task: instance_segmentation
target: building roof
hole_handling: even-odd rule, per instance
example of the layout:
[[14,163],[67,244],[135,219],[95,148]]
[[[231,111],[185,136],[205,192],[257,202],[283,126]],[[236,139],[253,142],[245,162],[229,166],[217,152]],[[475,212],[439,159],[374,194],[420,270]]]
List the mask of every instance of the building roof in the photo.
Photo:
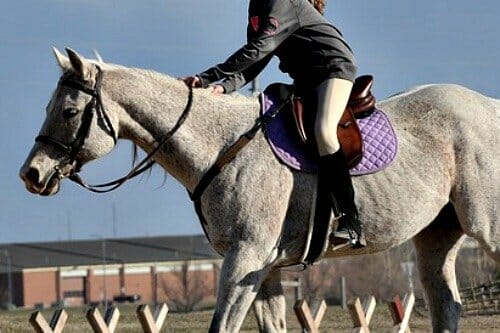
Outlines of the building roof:
[[103,264],[103,253],[105,253],[106,264],[121,264],[197,260],[207,259],[211,260],[220,258],[203,235],[193,235],[191,236],[167,236],[132,238],[111,238],[92,240],[83,240],[48,242],[0,244],[0,273],[5,273],[8,269],[8,259],[10,259],[13,272],[29,268],[98,265]]

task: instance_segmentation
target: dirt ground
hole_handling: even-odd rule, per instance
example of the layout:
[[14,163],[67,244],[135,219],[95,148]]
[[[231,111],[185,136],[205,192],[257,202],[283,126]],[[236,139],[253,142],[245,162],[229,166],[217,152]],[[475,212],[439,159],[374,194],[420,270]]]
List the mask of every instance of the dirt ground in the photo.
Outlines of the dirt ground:
[[[161,332],[181,332],[190,333],[207,332],[211,317],[213,311],[199,311],[190,313],[170,313]],[[26,310],[17,310],[9,312],[0,312],[0,333],[14,333],[35,332],[28,321],[32,311]],[[320,328],[320,332],[352,332],[352,325],[348,311],[337,307],[329,307],[326,312]],[[489,316],[483,316],[463,317],[461,321],[461,332],[472,333],[500,332],[500,315],[493,315]],[[86,308],[67,308],[69,319],[63,332],[68,333],[75,332],[93,332],[85,318]],[[140,326],[135,314],[135,306],[120,306],[121,317],[115,333],[141,332]],[[390,314],[386,307],[379,305],[376,309],[370,324],[371,332],[391,332],[391,326],[392,322]],[[427,314],[421,314],[414,312],[411,318],[410,325],[412,332],[431,332],[430,320]],[[300,327],[294,313],[291,309],[287,315],[287,322],[288,332],[301,333]],[[250,314],[245,321],[241,331],[246,333],[257,332],[256,323],[253,314]],[[51,310],[47,310],[42,312],[49,323],[52,314]]]

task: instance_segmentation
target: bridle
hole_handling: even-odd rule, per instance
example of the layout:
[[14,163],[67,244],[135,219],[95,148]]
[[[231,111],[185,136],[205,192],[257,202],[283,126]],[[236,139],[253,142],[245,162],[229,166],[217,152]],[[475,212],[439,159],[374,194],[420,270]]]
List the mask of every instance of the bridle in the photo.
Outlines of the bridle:
[[[126,181],[139,175],[151,168],[156,162],[152,159],[159,150],[176,132],[182,126],[190,112],[193,98],[193,88],[188,85],[189,91],[188,101],[181,115],[175,124],[153,150],[129,171],[126,175],[110,182],[96,185],[90,185],[83,181],[78,173],[81,169],[81,165],[76,158],[83,146],[85,141],[89,134],[94,113],[99,113],[105,121],[111,135],[116,144],[117,134],[103,104],[101,92],[102,78],[102,70],[96,65],[97,71],[96,82],[93,88],[67,77],[62,79],[59,84],[85,93],[93,97],[86,106],[83,113],[81,125],[74,141],[68,144],[47,135],[40,135],[36,137],[35,141],[55,146],[64,152],[69,158],[69,164],[73,166],[69,179],[90,191],[97,193],[106,193],[114,190],[123,185]],[[234,143],[221,153],[216,161],[202,177],[193,191],[188,193],[195,204],[196,210],[200,209],[202,194],[214,178],[221,172],[225,165],[229,164],[237,155],[253,138],[260,129],[265,127],[291,100],[293,94],[291,92],[285,102],[274,110],[264,114],[257,118],[252,128],[245,132]],[[62,180],[65,176],[59,167],[55,167],[57,177]]]
[[[193,94],[192,88],[189,86],[189,95],[187,104],[183,112],[173,127],[150,153],[137,164],[124,176],[112,181],[106,183],[95,185],[90,185],[83,181],[78,173],[81,169],[81,164],[77,161],[77,156],[81,151],[90,132],[91,127],[94,114],[100,115],[104,120],[115,143],[117,142],[117,134],[107,113],[103,104],[101,91],[102,83],[102,71],[100,67],[96,65],[97,71],[95,87],[89,87],[82,83],[74,80],[69,77],[65,77],[60,80],[59,85],[71,88],[83,92],[93,97],[85,107],[83,112],[81,124],[76,134],[76,138],[69,144],[63,142],[50,136],[44,135],[38,135],[34,141],[52,145],[60,149],[68,156],[69,160],[68,164],[73,167],[72,173],[67,178],[93,192],[100,193],[104,193],[112,191],[123,185],[126,181],[139,175],[151,168],[156,162],[152,159],[158,151],[175,133],[182,125],[186,119],[191,109]],[[65,176],[60,167],[55,166],[55,171],[58,178],[62,180]]]
[[75,164],[76,160],[76,156],[80,153],[85,141],[89,134],[93,118],[97,108],[105,120],[115,144],[117,140],[115,131],[109,118],[103,106],[101,95],[102,74],[99,68],[96,80],[95,88],[90,88],[83,84],[67,77],[60,80],[59,85],[68,87],[85,93],[93,97],[91,100],[84,108],[81,125],[78,130],[75,139],[69,145],[63,142],[50,136],[40,135],[36,137],[35,141],[50,144],[56,146],[67,154],[69,158],[69,164]]

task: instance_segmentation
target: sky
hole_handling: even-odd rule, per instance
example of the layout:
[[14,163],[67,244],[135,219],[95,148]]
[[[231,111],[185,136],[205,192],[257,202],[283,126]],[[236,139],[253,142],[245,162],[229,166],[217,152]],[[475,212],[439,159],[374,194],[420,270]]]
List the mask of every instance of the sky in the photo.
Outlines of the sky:
[[[62,49],[67,46],[90,58],[96,48],[106,61],[132,67],[147,68],[176,77],[197,73],[223,60],[245,43],[247,4],[245,0],[1,0],[0,8],[0,243],[120,237],[199,234],[202,230],[185,189],[170,176],[165,180],[163,171],[157,168],[148,176],[133,180],[111,194],[93,194],[69,182],[64,182],[58,196],[40,197],[27,192],[18,176],[19,169],[31,148],[44,118],[44,109],[61,73],[51,52],[52,45]],[[432,83],[455,83],[500,99],[500,19],[500,2],[496,0],[416,1],[374,0],[329,0],[325,17],[340,29],[355,52],[360,74],[373,74],[375,78],[374,92],[379,100],[416,85]],[[85,167],[82,176],[91,183],[107,181],[127,173],[131,163],[131,144],[121,141],[110,155]],[[288,82],[288,78],[277,70],[277,62],[273,61],[260,77],[261,86],[277,81]]]

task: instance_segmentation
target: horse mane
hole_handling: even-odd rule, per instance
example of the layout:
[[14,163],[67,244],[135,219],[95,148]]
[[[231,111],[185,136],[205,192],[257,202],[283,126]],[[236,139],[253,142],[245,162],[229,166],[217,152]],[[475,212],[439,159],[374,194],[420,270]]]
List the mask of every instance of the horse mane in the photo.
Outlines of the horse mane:
[[[133,74],[156,82],[160,82],[161,85],[165,85],[165,89],[173,89],[178,88],[185,83],[179,79],[163,73],[153,70],[134,67],[129,67],[121,65],[108,63],[104,63],[93,60],[88,60],[100,68],[105,72],[116,72],[125,71]],[[237,92],[220,96],[212,96],[208,89],[196,89],[197,94],[204,95],[207,99],[217,100],[235,107],[245,107],[250,103],[256,103],[256,96],[247,96]],[[131,156],[132,154],[132,167],[136,164],[139,159],[139,147],[134,143],[132,143]],[[168,173],[165,171],[163,182],[159,187],[162,187],[166,182]],[[148,176],[152,173],[152,168],[148,172]]]
[[[105,71],[115,72],[116,71],[128,71],[134,74],[160,82],[165,85],[165,89],[177,88],[184,84],[184,82],[178,78],[176,78],[167,74],[153,70],[135,67],[129,67],[121,65],[106,63],[98,63],[97,61],[93,61],[93,63],[100,67]],[[236,92],[231,93],[218,96],[212,96],[208,89],[201,89],[197,88],[195,91],[200,95],[205,96],[205,97],[214,101],[220,100],[222,102],[229,104],[245,104],[256,100],[256,96],[249,96]]]

